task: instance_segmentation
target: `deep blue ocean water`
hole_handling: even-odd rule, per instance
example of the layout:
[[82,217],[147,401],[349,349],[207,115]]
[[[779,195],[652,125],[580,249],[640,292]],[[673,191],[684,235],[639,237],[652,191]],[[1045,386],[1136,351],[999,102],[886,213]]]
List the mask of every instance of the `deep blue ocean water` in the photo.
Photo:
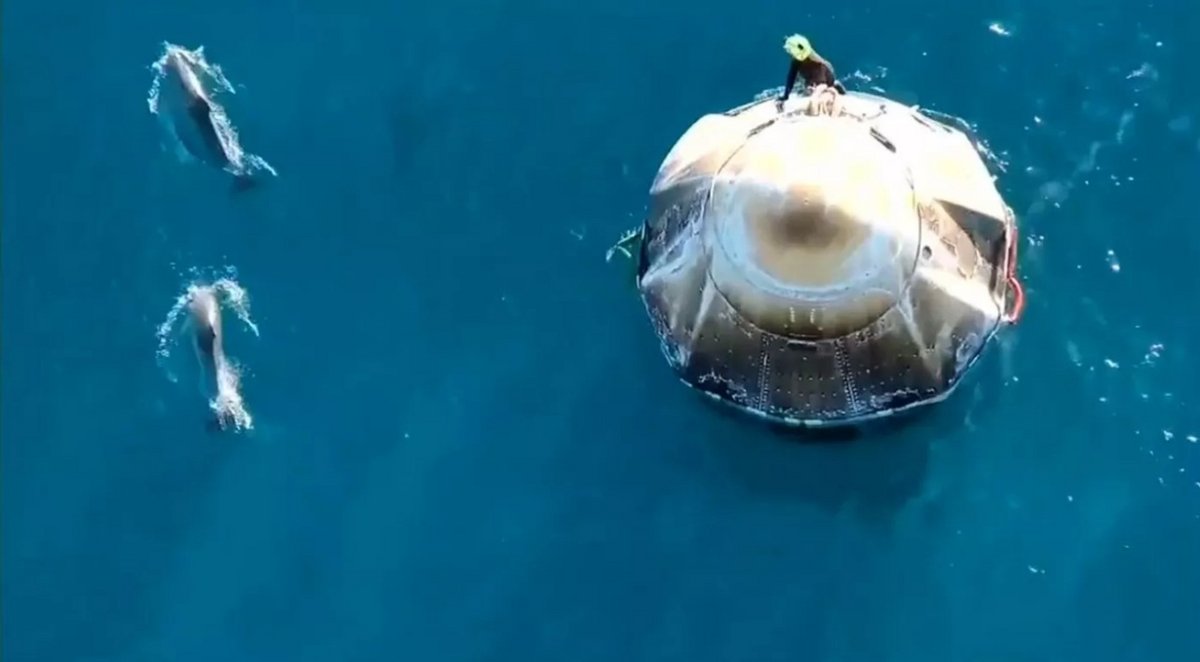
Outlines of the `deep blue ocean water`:
[[[4,660],[440,660],[988,661],[1200,659],[1200,275],[1200,97],[1193,62],[1200,10],[1180,0],[811,5],[770,2],[287,2],[55,3],[9,0],[2,5],[2,322],[2,653]],[[732,107],[784,81],[783,35],[804,31],[850,84],[967,118],[1009,165],[998,182],[1023,226],[1022,275],[1031,301],[1022,325],[1002,335],[954,398],[909,426],[843,444],[800,444],[707,404],[670,374],[623,267],[602,258],[619,233],[640,221],[652,175],[673,142],[700,114]],[[194,269],[234,267],[251,297],[258,339],[230,323],[229,351],[247,366],[244,389],[257,429],[241,435],[210,435],[196,390],[167,379],[155,358],[155,330]],[[168,154],[145,97],[164,40],[204,49],[240,89],[228,106],[246,147],[270,160],[281,176],[248,196],[229,196],[227,178]]]

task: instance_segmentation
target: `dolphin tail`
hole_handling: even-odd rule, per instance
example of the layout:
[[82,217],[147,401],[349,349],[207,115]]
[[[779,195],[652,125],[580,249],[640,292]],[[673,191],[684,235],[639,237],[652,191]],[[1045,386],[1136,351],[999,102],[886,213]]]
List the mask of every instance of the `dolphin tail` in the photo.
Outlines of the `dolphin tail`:
[[206,431],[211,435],[221,435],[229,431],[234,425],[232,418],[229,414],[222,412],[214,412],[210,411],[205,424]]
[[219,414],[212,414],[206,418],[205,429],[211,435],[217,435],[224,432],[225,426],[224,422]]
[[231,187],[231,194],[236,195],[258,188],[262,183],[252,175],[245,173],[235,175]]

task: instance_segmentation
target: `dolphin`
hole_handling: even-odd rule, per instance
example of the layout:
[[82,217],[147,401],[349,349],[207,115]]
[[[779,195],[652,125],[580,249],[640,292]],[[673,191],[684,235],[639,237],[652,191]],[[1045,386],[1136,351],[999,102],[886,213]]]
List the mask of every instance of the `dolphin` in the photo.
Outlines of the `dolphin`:
[[[190,294],[188,305],[193,335],[193,345],[203,376],[204,389],[219,400],[225,387],[224,372],[228,370],[227,360],[224,350],[222,324],[219,301],[214,290],[211,286],[194,287]],[[227,422],[226,416],[219,414],[210,422],[210,429],[217,427],[224,428]]]
[[234,177],[234,191],[252,189],[258,182],[249,172],[244,161],[244,154],[234,139],[223,131],[216,117],[224,115],[224,110],[211,97],[197,72],[198,63],[194,54],[186,49],[176,46],[169,46],[166,53],[165,70],[173,88],[171,92],[179,99],[182,112],[173,116],[174,132],[190,155],[201,162],[230,172]]

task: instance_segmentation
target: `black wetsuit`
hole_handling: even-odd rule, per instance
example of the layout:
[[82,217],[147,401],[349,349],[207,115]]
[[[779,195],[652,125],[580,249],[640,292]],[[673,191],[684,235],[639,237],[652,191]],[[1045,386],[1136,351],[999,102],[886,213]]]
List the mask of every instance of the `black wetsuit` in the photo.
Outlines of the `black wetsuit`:
[[843,95],[846,91],[844,87],[837,79],[832,65],[814,52],[804,60],[798,60],[792,58],[784,91],[779,99],[781,103],[788,98],[794,87],[798,77],[803,77],[806,89],[813,86],[824,84],[832,87]]

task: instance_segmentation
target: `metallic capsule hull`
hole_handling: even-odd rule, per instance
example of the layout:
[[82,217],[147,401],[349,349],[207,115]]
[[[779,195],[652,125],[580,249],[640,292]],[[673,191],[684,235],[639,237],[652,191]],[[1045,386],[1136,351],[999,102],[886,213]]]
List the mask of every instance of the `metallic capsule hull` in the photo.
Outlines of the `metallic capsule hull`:
[[651,202],[638,259],[638,286],[667,360],[686,384],[716,399],[777,422],[804,427],[856,423],[946,398],[1007,317],[1015,256],[1016,229],[1012,212],[1001,198],[985,165],[966,134],[882,97],[853,93],[840,97],[835,112],[818,112],[808,97],[792,98],[781,116],[770,99],[699,119],[678,141],[666,158],[651,188]]

